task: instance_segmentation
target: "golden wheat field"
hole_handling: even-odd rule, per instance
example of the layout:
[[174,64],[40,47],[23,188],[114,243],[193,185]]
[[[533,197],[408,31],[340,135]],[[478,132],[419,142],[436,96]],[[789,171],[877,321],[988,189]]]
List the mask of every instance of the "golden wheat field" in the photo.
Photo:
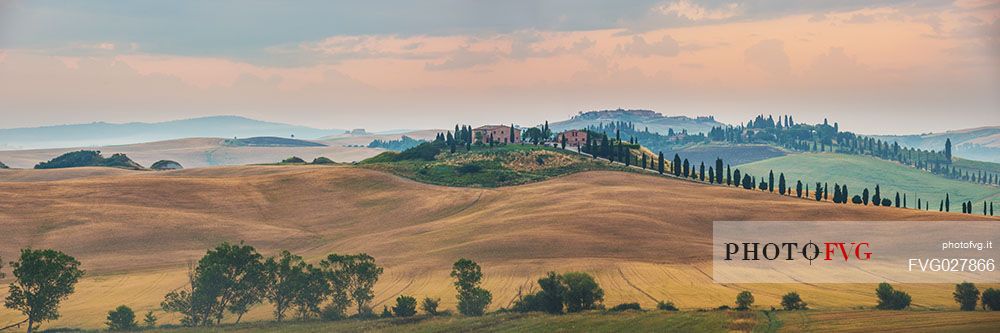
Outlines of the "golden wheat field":
[[[400,294],[441,298],[444,307],[454,307],[454,291],[448,274],[453,261],[464,256],[483,265],[485,287],[495,294],[492,308],[508,307],[517,294],[549,270],[592,272],[606,292],[606,305],[633,301],[652,308],[658,300],[671,300],[681,309],[708,308],[731,303],[740,290],[752,290],[760,307],[778,306],[781,294],[796,290],[812,308],[833,310],[875,305],[874,285],[860,284],[732,285],[711,283],[711,221],[721,220],[984,220],[979,216],[822,203],[653,176],[616,172],[584,172],[528,185],[491,189],[443,187],[423,184],[376,171],[342,166],[243,166],[151,172],[93,169],[45,170],[0,170],[0,257],[9,262],[24,247],[58,249],[79,259],[88,274],[60,309],[63,318],[44,327],[100,328],[108,310],[124,303],[140,313],[155,310],[162,323],[176,322],[177,318],[159,311],[159,304],[166,292],[184,285],[187,266],[221,241],[247,242],[268,256],[286,248],[316,262],[329,253],[368,252],[386,269],[376,288],[376,308]],[[909,285],[896,286],[912,294],[915,308],[957,308],[951,296],[953,285]],[[269,319],[270,308],[259,306],[243,320]],[[0,308],[0,325],[19,321],[19,315]],[[3,281],[0,297],[5,296],[7,281]]]

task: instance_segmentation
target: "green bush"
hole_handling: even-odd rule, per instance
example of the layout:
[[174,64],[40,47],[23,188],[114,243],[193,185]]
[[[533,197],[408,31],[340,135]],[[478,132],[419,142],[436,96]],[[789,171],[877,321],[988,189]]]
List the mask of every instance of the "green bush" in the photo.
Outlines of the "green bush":
[[878,297],[879,301],[875,308],[882,310],[901,310],[909,307],[912,298],[906,293],[901,291],[895,290],[892,286],[884,282],[879,284],[878,288],[876,290],[876,296]]
[[974,311],[979,300],[980,292],[973,283],[964,282],[957,285],[953,294],[954,300],[960,304],[960,309],[963,311]]
[[384,305],[383,310],[380,316],[382,318],[392,318],[393,315],[392,314],[387,306],[385,306]]
[[983,308],[987,310],[996,311],[1000,311],[1000,290],[989,288],[982,292],[981,300]]
[[122,305],[109,312],[107,318],[108,331],[123,331],[134,330],[138,328],[138,324],[135,320],[135,315],[132,309],[124,305]]
[[593,278],[589,274],[580,272],[571,272],[563,275],[562,278],[566,288],[565,297],[566,311],[571,313],[595,309],[599,303],[603,302],[604,292]]
[[754,297],[750,291],[743,291],[738,294],[736,300],[737,310],[747,310],[751,307],[754,302]]
[[307,163],[302,159],[298,157],[294,156],[285,159],[281,161],[281,163],[286,164],[302,164]]
[[108,167],[113,167],[140,170],[142,166],[133,161],[123,154],[115,154],[108,158],[101,156],[100,151],[81,150],[79,151],[66,153],[46,162],[38,163],[34,169],[49,169],[62,168],[85,167],[97,166]]
[[621,312],[631,310],[638,311],[642,311],[642,309],[639,303],[623,303],[615,306],[609,309],[608,311],[613,312]]
[[396,300],[396,305],[392,309],[393,314],[397,317],[410,317],[416,314],[416,299],[410,296],[400,295]]
[[782,297],[781,306],[786,310],[803,310],[807,309],[807,305],[801,298],[797,292],[789,292]]
[[426,313],[433,316],[439,314],[437,309],[440,303],[440,299],[434,299],[427,297],[421,302],[421,309]]
[[657,304],[657,308],[658,310],[669,311],[679,311],[679,310],[672,302],[668,301],[659,301]]
[[317,157],[310,163],[313,164],[334,164],[336,163],[332,160],[326,157]]
[[468,174],[480,172],[482,170],[482,166],[478,164],[472,163],[468,163],[470,164],[466,164],[462,165],[456,169],[457,172],[464,175],[464,174]]
[[406,160],[418,160],[433,161],[437,155],[441,153],[441,147],[437,144],[430,142],[426,142],[404,151],[400,153],[396,156],[397,161]]

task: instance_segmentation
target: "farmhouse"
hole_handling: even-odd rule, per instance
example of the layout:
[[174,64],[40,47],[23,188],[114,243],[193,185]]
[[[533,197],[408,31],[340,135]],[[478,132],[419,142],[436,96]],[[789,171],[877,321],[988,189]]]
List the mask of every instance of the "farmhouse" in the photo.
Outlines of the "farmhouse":
[[[489,143],[491,140],[495,143],[521,143],[521,131],[513,128],[513,125],[509,126],[503,125],[487,125],[479,127],[473,129],[473,143]],[[512,129],[514,134],[514,138],[513,142],[510,142],[511,134]]]
[[587,141],[588,136],[587,131],[581,130],[568,130],[559,134],[556,139],[555,143],[561,143],[564,137],[566,138],[566,142],[567,146],[579,147],[585,145]]

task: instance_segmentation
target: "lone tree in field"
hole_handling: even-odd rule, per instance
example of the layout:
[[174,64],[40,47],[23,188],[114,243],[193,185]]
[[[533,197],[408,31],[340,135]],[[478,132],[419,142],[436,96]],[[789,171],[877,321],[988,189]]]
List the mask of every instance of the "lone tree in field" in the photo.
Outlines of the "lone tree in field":
[[901,310],[910,306],[911,298],[906,292],[896,290],[889,284],[884,282],[879,284],[878,288],[876,290],[876,295],[878,299],[878,304],[876,305],[876,309],[885,310]]
[[973,283],[967,282],[962,282],[964,283],[957,284],[953,296],[954,300],[959,303],[961,311],[974,311],[979,300],[980,292]]
[[806,304],[801,298],[797,292],[790,292],[782,296],[781,306],[786,310],[804,310],[808,309]]
[[750,291],[743,291],[737,295],[736,300],[737,310],[747,310],[751,307],[754,302],[754,297]]
[[455,262],[450,276],[455,279],[454,284],[457,290],[458,309],[461,314],[468,316],[480,316],[484,314],[486,309],[492,301],[492,296],[490,292],[480,287],[482,276],[481,268],[478,264],[471,260],[463,258]]
[[109,331],[130,331],[138,329],[138,324],[136,321],[135,314],[132,309],[125,305],[121,305],[114,310],[108,312],[107,320],[106,324]]
[[321,267],[327,272],[335,285],[334,289],[341,289],[353,300],[359,314],[371,313],[370,303],[374,298],[374,287],[384,269],[375,264],[375,258],[363,253],[355,255],[345,255],[331,254],[321,263]]
[[79,269],[80,263],[74,258],[61,252],[49,249],[43,250],[22,249],[19,261],[11,262],[11,266],[15,280],[9,284],[8,293],[4,303],[7,308],[18,311],[27,316],[27,332],[33,332],[36,325],[43,321],[57,319],[61,316],[58,311],[59,303],[64,300],[75,291],[75,285],[85,273]]
[[1000,311],[1000,290],[989,288],[982,292],[982,308],[985,310]]
[[396,300],[396,305],[392,309],[393,314],[397,317],[411,317],[416,314],[416,299],[413,297],[404,295],[400,295]]
[[565,296],[566,310],[571,313],[595,309],[599,303],[603,302],[604,292],[593,278],[589,274],[580,272],[571,272],[563,275],[562,279],[565,286]]

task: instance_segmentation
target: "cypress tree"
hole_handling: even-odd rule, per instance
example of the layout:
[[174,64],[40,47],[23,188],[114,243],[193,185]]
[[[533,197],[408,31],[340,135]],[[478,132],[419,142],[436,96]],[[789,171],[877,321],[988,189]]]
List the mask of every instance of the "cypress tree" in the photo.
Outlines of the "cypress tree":
[[742,179],[741,174],[738,168],[735,168],[733,172],[733,186],[736,187],[740,187],[740,183]]
[[767,182],[768,191],[773,192],[774,192],[774,179],[773,170],[770,170],[769,172],[768,183]]
[[796,196],[799,198],[801,198],[803,194],[802,192],[803,190],[803,185],[801,181],[802,180],[798,180],[796,186]]
[[675,153],[672,166],[673,172],[674,175],[679,177],[680,176],[682,171],[681,166],[681,160],[678,154]]
[[846,184],[845,183],[842,187],[842,197],[843,203],[844,203],[848,202],[850,197],[849,195],[848,188]]
[[662,152],[660,152],[658,158],[658,171],[661,176],[664,172],[664,157]]
[[514,124],[512,124],[510,128],[510,132],[509,143],[511,144],[515,143],[515,133],[514,131],[516,130],[514,126]]
[[645,153],[642,153],[642,168],[645,169],[647,168],[647,157]]
[[943,199],[940,203],[939,210],[939,212],[943,212],[944,210],[944,202]]
[[703,161],[701,163],[700,161],[699,173],[699,177],[700,181],[705,181],[705,165]]
[[946,197],[944,201],[944,211],[946,212],[950,212],[950,196],[947,192],[946,194]]
[[710,183],[715,183],[715,178],[716,180],[715,173],[713,167],[709,167],[708,174],[708,178]]
[[817,181],[816,186],[815,197],[816,201],[821,201],[823,198],[823,193],[825,193],[822,183],[818,182]]
[[716,177],[715,176],[716,183],[721,184],[723,181],[723,175],[721,174],[723,166],[723,162],[722,159],[717,157],[715,169]]
[[863,204],[867,206],[869,202],[869,190],[866,188],[865,187],[862,193]]
[[780,194],[785,195],[787,187],[786,186],[786,181],[784,176],[783,173],[780,173],[779,178],[778,188]]
[[836,203],[840,203],[842,193],[841,192],[839,184],[835,183],[835,189],[833,202]]
[[726,186],[731,185],[732,178],[732,174],[730,168],[730,167],[727,163],[726,168]]
[[907,196],[904,192],[903,194],[903,198],[902,196],[903,202],[903,208],[907,208]]
[[901,207],[901,202],[900,204],[901,198],[899,192],[896,192],[895,201],[895,207],[897,208]]
[[990,216],[994,216],[993,204],[994,203],[990,202],[989,209],[989,214]]
[[690,165],[688,160],[686,159],[684,159],[683,164],[683,174],[685,178],[689,177],[690,175]]
[[823,200],[828,200],[828,183],[824,183],[823,198]]

